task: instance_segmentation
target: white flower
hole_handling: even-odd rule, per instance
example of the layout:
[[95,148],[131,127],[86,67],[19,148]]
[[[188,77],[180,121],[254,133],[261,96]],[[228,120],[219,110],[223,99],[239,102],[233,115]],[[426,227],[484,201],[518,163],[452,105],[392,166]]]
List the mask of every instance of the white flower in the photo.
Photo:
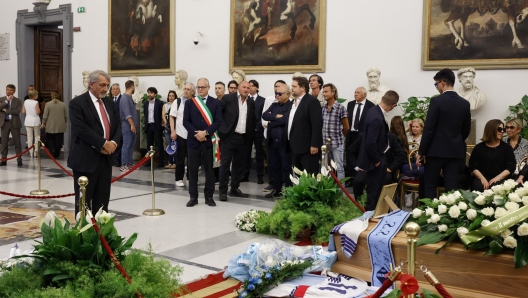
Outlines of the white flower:
[[95,215],[94,217],[97,222],[99,222],[100,221],[100,217],[104,211],[102,206]]
[[493,208],[491,207],[487,207],[482,209],[481,210],[482,214],[486,215],[487,216],[493,216],[495,212]]
[[466,217],[470,220],[471,220],[475,219],[477,215],[477,211],[473,209],[468,209],[466,213]]
[[55,220],[57,217],[54,211],[53,210],[49,210],[51,211],[48,211],[44,218],[43,223],[44,223],[50,227],[53,228],[55,223]]
[[337,165],[335,161],[334,160],[330,160],[331,167],[334,169],[337,169]]
[[492,187],[491,186],[492,191],[496,194],[500,194],[499,195],[504,193],[505,191],[505,189],[503,185],[496,185]]
[[502,217],[507,214],[507,213],[506,209],[505,209],[501,207],[497,207],[495,211],[495,218],[499,218]]
[[446,200],[447,198],[445,194],[443,194],[438,198],[441,203],[446,203]]
[[319,172],[319,174],[317,174],[317,179],[316,177],[317,182],[320,182],[322,180],[322,176]]
[[425,214],[428,216],[430,216],[434,214],[434,209],[429,207],[427,207],[425,211]]
[[418,218],[422,215],[423,211],[417,208],[416,208],[412,211],[413,217],[414,218]]
[[271,257],[273,256],[268,256],[267,260],[265,261],[265,265],[269,267],[272,267],[276,265],[278,263]]
[[294,170],[293,168],[295,174],[298,175],[302,175],[303,173],[301,170],[295,167],[294,166]]
[[456,201],[456,199],[453,194],[450,194],[446,196],[446,204],[451,205],[453,205]]
[[448,227],[446,226],[448,225],[443,224],[438,226],[438,230],[441,232],[446,232]]
[[493,204],[498,205],[502,205],[504,201],[504,198],[503,197],[499,195],[495,195],[493,199]]
[[432,203],[433,202],[434,203],[438,203],[439,201],[437,198],[433,199]]
[[509,229],[507,229],[503,231],[500,234],[500,236],[503,238],[505,238],[513,234],[513,232]]
[[517,234],[520,236],[527,236],[528,234],[528,225],[527,223],[523,223],[523,224],[519,226],[517,230]]
[[504,239],[503,245],[510,248],[515,248],[517,245],[517,241],[514,237],[510,236],[509,236]]
[[485,196],[483,195],[479,195],[475,198],[474,202],[479,205],[484,205],[486,203],[485,198]]
[[488,190],[484,190],[484,192],[482,194],[486,197],[490,196],[494,194],[492,190],[490,189],[486,189]]
[[439,214],[443,214],[447,212],[447,206],[442,204],[441,203],[438,207],[438,212]]
[[465,202],[459,202],[458,206],[460,210],[467,210],[468,206]]
[[509,200],[512,202],[516,202],[516,203],[521,201],[520,196],[519,198],[519,194],[515,193],[510,193],[508,196]]
[[307,169],[303,170],[302,174],[306,176],[308,176],[309,175],[306,170]]
[[506,180],[503,184],[503,189],[506,191],[508,191],[516,187],[517,185],[517,184],[513,179],[510,179]]
[[490,221],[486,219],[487,220],[483,220],[481,223],[482,227],[484,227],[490,224],[491,222]]
[[457,218],[460,214],[460,208],[459,210],[458,206],[455,205],[453,206],[449,209],[449,215],[453,218]]
[[505,205],[506,210],[510,211],[514,211],[518,209],[519,209],[519,204],[514,202],[507,202]]
[[322,167],[321,168],[321,174],[324,176],[328,176],[329,172],[325,166],[324,166]]
[[524,205],[528,205],[528,196],[523,196],[522,199],[522,201]]
[[457,227],[457,232],[459,237],[461,237],[465,235],[469,232],[467,228],[463,227],[459,227],[458,229]]
[[460,192],[459,191],[455,191],[453,194],[453,197],[454,195],[455,199],[459,199],[463,197],[462,196]]
[[431,223],[437,223],[441,219],[440,215],[436,214],[433,214],[429,220],[428,221],[430,220]]
[[290,174],[290,179],[293,184],[298,185],[299,183],[299,179],[294,177]]

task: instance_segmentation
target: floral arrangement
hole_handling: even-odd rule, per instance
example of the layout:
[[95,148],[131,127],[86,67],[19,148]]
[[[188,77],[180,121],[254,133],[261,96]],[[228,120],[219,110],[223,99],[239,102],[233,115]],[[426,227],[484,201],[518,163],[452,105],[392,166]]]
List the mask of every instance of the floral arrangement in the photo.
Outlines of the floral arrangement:
[[258,219],[262,216],[264,216],[269,213],[268,212],[256,210],[252,210],[248,211],[242,212],[236,215],[235,222],[236,227],[242,231],[249,232],[256,232]]
[[312,266],[312,262],[309,260],[288,260],[276,265],[272,264],[268,264],[264,265],[264,269],[260,275],[250,278],[244,282],[240,289],[236,290],[240,298],[244,297],[251,298],[263,297],[263,295],[275,286],[284,281],[302,276],[304,271]]
[[435,243],[447,238],[442,248],[458,238],[463,242],[466,248],[487,249],[486,254],[498,254],[506,248],[515,250],[514,255],[515,269],[524,266],[528,263],[528,182],[520,187],[515,181],[510,179],[499,185],[494,186],[482,192],[454,191],[442,195],[437,199],[420,199],[423,205],[413,210],[410,221],[414,221],[420,225],[422,231],[417,245]]

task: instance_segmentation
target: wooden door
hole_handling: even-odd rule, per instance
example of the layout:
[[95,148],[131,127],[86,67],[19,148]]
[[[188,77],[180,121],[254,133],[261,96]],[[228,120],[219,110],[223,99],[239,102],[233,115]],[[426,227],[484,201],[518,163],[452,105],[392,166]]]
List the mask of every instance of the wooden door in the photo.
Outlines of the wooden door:
[[35,87],[38,92],[40,97],[45,100],[43,104],[51,99],[51,93],[54,89],[60,92],[62,101],[63,87],[63,74],[62,31],[61,29],[45,27],[36,27],[35,34]]

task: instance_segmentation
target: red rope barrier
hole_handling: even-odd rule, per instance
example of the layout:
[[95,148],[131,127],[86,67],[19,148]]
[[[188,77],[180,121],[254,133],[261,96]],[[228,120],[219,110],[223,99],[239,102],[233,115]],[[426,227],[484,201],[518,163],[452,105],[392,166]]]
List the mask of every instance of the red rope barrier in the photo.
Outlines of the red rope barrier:
[[42,146],[45,152],[56,165],[60,168],[68,175],[71,177],[74,177],[74,175],[66,169],[59,163],[58,162],[53,156],[49,150],[44,146]]
[[341,189],[354,204],[364,213],[367,211],[353,198],[342,184],[334,173],[333,171],[329,171],[332,177]]
[[25,150],[20,153],[19,154],[12,157],[7,158],[3,159],[0,159],[0,162],[6,162],[6,161],[14,159],[20,157],[31,150],[32,148],[33,150],[34,146],[33,144],[32,146]]
[[367,297],[370,298],[380,298],[383,293],[391,286],[392,286],[393,282],[391,279],[387,278],[383,283],[381,287],[373,294]]
[[12,193],[8,192],[0,191],[0,194],[16,197],[22,198],[41,199],[64,198],[63,197],[75,196],[75,193],[72,193],[60,195],[43,196],[29,195],[24,195]]
[[435,287],[440,295],[444,298],[453,298],[447,291],[443,286],[442,284],[436,284]]
[[133,167],[123,174],[119,176],[112,179],[111,183],[113,183],[123,178],[128,175],[132,172],[136,170],[149,160],[150,160],[150,156],[146,156],[141,160]]

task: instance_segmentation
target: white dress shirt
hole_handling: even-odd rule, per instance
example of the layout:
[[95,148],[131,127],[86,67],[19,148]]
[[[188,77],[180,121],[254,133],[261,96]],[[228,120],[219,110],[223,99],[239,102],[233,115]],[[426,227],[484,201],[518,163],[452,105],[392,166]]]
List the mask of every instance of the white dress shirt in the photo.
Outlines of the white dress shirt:
[[247,103],[248,97],[246,97],[246,99],[243,103],[239,92],[238,94],[237,92],[238,98],[239,115],[237,124],[235,128],[235,132],[241,134],[245,134],[246,132],[247,112]]
[[185,99],[183,98],[182,97],[181,102],[179,108],[177,104],[177,99],[173,101],[171,108],[170,116],[175,117],[176,121],[175,124],[175,128],[177,136],[182,138],[187,139],[188,133],[188,132],[183,125],[183,118],[185,106]]
[[[99,99],[92,94],[90,90],[89,94],[91,98],[99,117],[100,122],[104,132],[104,135],[105,139],[109,139],[109,136],[108,138],[105,136],[111,132],[107,132],[104,125],[103,126],[103,121],[98,101]],[[103,107],[105,110],[108,120],[109,124],[111,124],[111,123],[108,112],[106,109],[103,102]]]
[[149,99],[148,112],[148,123],[155,123],[154,116],[154,112],[155,100],[151,101]]
[[[354,123],[356,118],[356,114],[359,106],[358,104],[359,104],[356,100],[356,103],[354,107],[354,110],[352,116],[352,126],[350,129],[350,131],[358,131],[354,129]],[[359,117],[360,117],[361,120],[361,117],[364,111],[366,99],[361,102],[361,108]]]
[[292,108],[290,112],[288,127],[288,140],[290,140],[290,134],[291,128],[294,118],[297,108],[300,105],[301,101],[305,94],[303,94],[298,98],[296,99],[292,105]]

